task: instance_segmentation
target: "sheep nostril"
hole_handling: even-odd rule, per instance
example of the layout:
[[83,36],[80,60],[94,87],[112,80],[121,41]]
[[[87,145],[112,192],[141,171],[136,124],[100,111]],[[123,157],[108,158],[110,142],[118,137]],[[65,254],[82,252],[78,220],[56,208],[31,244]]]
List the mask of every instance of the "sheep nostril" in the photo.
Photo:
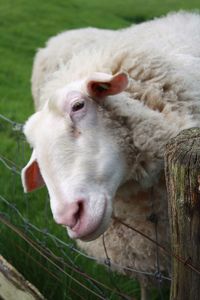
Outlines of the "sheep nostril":
[[78,203],[78,209],[76,213],[75,212],[75,217],[77,220],[81,218],[81,216],[83,213],[83,203],[84,202],[80,201]]
[[75,224],[78,223],[78,222],[81,218],[83,214],[84,208],[84,206],[83,201],[78,201],[77,209],[76,212],[75,212],[73,217],[74,217]]

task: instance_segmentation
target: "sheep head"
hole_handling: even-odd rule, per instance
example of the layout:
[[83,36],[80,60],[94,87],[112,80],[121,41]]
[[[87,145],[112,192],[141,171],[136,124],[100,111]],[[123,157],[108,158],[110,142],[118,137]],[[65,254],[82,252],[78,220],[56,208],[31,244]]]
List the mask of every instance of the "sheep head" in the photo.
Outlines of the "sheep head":
[[66,226],[70,237],[77,238],[88,241],[96,238],[107,229],[112,213],[112,200],[126,173],[126,164],[124,156],[117,143],[112,131],[106,125],[104,121],[102,104],[107,96],[114,96],[121,93],[127,86],[128,82],[128,76],[124,73],[120,73],[114,76],[102,73],[96,73],[88,79],[74,82],[58,90],[48,100],[42,110],[37,112],[29,118],[23,129],[28,141],[33,148],[33,153],[29,162],[26,167],[22,170],[22,180],[25,192],[30,192],[46,184],[50,197],[50,204],[54,219],[58,223]]

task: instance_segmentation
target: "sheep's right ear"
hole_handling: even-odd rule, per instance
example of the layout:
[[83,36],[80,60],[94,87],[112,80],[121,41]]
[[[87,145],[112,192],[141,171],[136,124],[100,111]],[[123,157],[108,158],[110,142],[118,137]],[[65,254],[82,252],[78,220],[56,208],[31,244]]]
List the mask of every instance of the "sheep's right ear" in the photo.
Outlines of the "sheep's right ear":
[[124,72],[120,72],[120,73],[113,75],[108,74],[104,73],[94,73],[86,82],[86,86],[88,94],[95,99],[101,99],[106,97],[106,96],[119,94],[120,93],[125,90],[128,85],[129,79],[129,78],[128,74]]
[[45,183],[41,174],[39,166],[36,159],[35,152],[34,150],[33,152],[29,162],[28,163],[22,170],[21,175],[24,192],[31,192],[35,190],[40,188],[45,185]]

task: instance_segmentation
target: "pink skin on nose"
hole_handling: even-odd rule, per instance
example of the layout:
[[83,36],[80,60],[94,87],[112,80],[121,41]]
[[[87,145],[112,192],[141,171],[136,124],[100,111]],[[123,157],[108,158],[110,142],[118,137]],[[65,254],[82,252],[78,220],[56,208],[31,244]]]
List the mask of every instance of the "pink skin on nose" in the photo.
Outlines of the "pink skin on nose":
[[68,204],[60,211],[56,215],[55,219],[56,223],[68,226],[68,227],[73,228],[77,223],[81,213],[82,207],[82,201],[78,201],[73,203]]
[[68,232],[71,238],[83,238],[95,232],[99,227],[103,219],[106,209],[106,202],[105,200],[101,208],[96,216],[91,216],[88,211],[87,204],[88,203],[84,200],[79,200],[77,201],[69,204],[65,204],[65,207],[62,207],[62,210],[59,211],[59,213],[57,212],[56,216],[54,216],[56,223],[64,225],[68,227]]

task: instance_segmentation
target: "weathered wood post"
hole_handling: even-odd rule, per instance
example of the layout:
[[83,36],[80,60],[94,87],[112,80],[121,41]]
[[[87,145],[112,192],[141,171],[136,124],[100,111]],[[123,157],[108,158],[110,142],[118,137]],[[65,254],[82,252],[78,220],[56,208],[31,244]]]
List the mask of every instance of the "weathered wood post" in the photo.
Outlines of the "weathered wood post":
[[45,300],[45,299],[35,287],[30,283],[11,265],[0,255],[0,299],[3,300],[5,299],[10,300]]
[[168,143],[165,156],[165,168],[168,194],[169,214],[171,230],[171,238],[172,252],[181,258],[182,262],[176,258],[172,257],[172,271],[171,300],[200,300],[200,274],[195,269],[200,270],[200,128],[192,128],[181,132],[178,136],[174,138]]

